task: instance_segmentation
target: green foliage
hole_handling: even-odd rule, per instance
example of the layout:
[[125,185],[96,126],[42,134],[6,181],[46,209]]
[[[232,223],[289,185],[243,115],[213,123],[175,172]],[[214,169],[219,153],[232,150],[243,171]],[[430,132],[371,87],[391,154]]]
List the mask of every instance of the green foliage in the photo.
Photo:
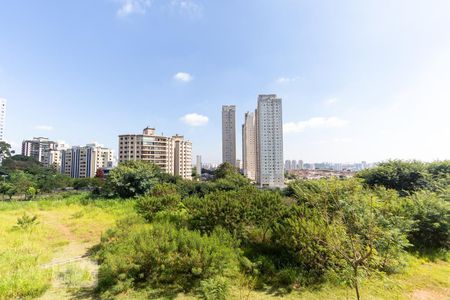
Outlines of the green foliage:
[[22,229],[28,229],[33,226],[37,225],[39,223],[37,220],[37,215],[29,215],[25,213],[22,216],[17,219],[17,226]]
[[0,141],[0,156],[2,159],[7,158],[11,156],[11,145],[3,141]]
[[127,161],[110,171],[108,178],[107,176],[106,185],[107,189],[113,193],[113,194],[123,198],[129,198],[144,195],[150,192],[150,191],[159,181],[160,169],[155,165],[147,162],[139,161]]
[[200,286],[200,293],[203,299],[208,300],[225,300],[229,292],[229,284],[227,279],[221,276],[218,276],[210,278],[201,281]]
[[237,274],[239,264],[236,250],[232,245],[227,243],[228,239],[222,240],[223,232],[209,236],[203,236],[197,232],[190,231],[186,229],[179,229],[168,223],[143,224],[135,220],[124,220],[116,228],[109,230],[102,240],[101,247],[97,255],[101,263],[99,271],[99,288],[101,292],[112,288],[114,292],[119,292],[130,287],[139,287],[143,285],[148,285],[154,288],[158,287],[167,290],[180,289],[184,291],[193,291],[200,287],[201,281],[218,276],[230,278]]
[[294,183],[291,187],[298,202],[296,206],[290,211],[290,216],[282,220],[274,233],[274,242],[288,251],[294,261],[304,269],[308,271],[310,276],[316,275],[319,280],[329,270],[338,273],[341,277],[346,278],[349,285],[354,286],[359,299],[359,278],[365,273],[397,270],[402,265],[401,258],[408,243],[406,236],[411,224],[398,215],[401,210],[399,198],[395,193],[381,189],[375,191],[364,189],[357,180],[348,180],[342,181],[335,179],[330,180],[320,180]]
[[10,183],[8,182],[0,182],[0,194],[2,194],[4,199],[5,194],[11,197],[16,193],[15,187]]
[[450,249],[450,203],[440,198],[434,193],[424,191],[415,194],[411,197],[410,201],[405,204],[406,212],[413,221],[413,228],[408,237],[408,238],[417,250],[435,250],[442,249],[446,250]]
[[220,164],[216,170],[215,171],[215,178],[218,179],[223,179],[231,176],[231,177],[239,173],[236,167],[231,164],[227,162],[224,163]]
[[9,179],[10,183],[14,186],[15,191],[17,194],[26,195],[27,191],[29,191],[29,188],[33,187],[33,189],[36,185],[35,178],[31,175],[22,171],[15,171],[9,175]]
[[370,186],[383,186],[387,188],[396,190],[403,196],[410,194],[410,193],[424,189],[429,189],[435,191],[439,191],[446,188],[450,183],[450,161],[435,162],[428,164],[417,161],[409,161],[393,160],[387,162],[381,163],[375,168],[365,170],[358,173],[357,176],[361,178]]

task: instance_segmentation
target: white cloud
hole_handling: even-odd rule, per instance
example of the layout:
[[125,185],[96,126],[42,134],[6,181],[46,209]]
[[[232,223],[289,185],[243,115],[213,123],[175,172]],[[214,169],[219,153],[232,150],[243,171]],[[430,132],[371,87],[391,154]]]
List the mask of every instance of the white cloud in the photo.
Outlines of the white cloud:
[[152,1],[150,0],[118,0],[121,4],[120,8],[118,9],[117,14],[120,17],[125,17],[129,15],[138,13],[139,14],[143,14],[150,8]]
[[52,131],[54,129],[53,126],[47,125],[38,125],[34,127],[35,130],[46,131]]
[[179,72],[175,74],[173,78],[178,81],[183,82],[189,82],[193,80],[193,76],[191,74],[184,72]]
[[342,127],[348,124],[348,121],[341,119],[337,117],[331,117],[327,118],[323,117],[315,117],[309,119],[305,121],[293,122],[285,123],[283,129],[285,133],[298,133],[303,131],[308,128],[333,128]]
[[195,127],[199,126],[203,126],[207,124],[209,120],[208,117],[197,113],[189,113],[180,118],[181,121],[186,124],[190,126],[194,126]]
[[338,98],[334,97],[328,99],[327,98],[324,102],[325,105],[330,106],[331,106],[337,103],[338,102]]
[[191,18],[198,18],[202,16],[203,12],[203,7],[199,4],[196,2],[192,0],[173,0],[170,2],[170,6],[172,10],[175,10],[182,14],[183,14]]
[[299,80],[301,78],[297,76],[295,77],[278,77],[280,78],[276,79],[276,83],[281,84],[286,84],[295,82]]

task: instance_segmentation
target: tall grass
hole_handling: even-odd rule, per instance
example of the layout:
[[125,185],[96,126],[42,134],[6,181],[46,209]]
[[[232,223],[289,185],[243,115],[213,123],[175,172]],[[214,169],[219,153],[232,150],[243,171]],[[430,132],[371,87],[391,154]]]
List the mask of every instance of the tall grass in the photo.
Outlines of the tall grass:
[[[121,201],[117,199],[107,200],[99,199],[93,200],[86,194],[66,195],[62,194],[33,201],[0,201],[0,299],[24,299],[35,298],[43,294],[51,285],[52,269],[42,269],[41,265],[50,262],[56,253],[69,243],[67,232],[63,232],[59,226],[67,228],[71,235],[70,239],[83,243],[93,244],[98,242],[101,234],[114,224],[121,217],[134,213],[134,201]],[[24,228],[17,227],[17,220],[25,213],[37,216],[37,224]]]

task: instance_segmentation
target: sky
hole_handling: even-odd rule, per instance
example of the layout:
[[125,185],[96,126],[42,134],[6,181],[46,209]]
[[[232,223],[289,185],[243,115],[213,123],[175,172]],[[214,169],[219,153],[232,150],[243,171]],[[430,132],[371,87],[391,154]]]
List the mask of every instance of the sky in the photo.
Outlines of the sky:
[[283,99],[284,159],[301,159],[307,162],[373,162],[398,158],[431,161],[450,157],[450,0],[341,0],[226,0],[80,0],[74,1],[44,0],[40,1],[0,0],[0,98],[7,98],[6,138],[19,152],[22,140],[41,136],[75,145],[97,142],[116,150],[119,134],[142,132],[149,125],[165,135],[181,134],[193,142],[193,158],[201,154],[204,162],[219,163],[221,159],[221,105],[237,105],[237,154],[241,157],[241,127],[245,112],[255,110],[258,94],[276,94]]

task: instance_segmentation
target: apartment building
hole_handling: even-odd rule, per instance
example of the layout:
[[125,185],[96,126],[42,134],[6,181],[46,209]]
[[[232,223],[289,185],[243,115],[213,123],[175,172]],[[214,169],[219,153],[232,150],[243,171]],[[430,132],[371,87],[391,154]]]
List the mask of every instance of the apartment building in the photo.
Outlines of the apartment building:
[[144,129],[142,134],[129,134],[119,135],[119,154],[118,152],[119,163],[125,161],[134,160],[149,161],[160,167],[165,172],[174,175],[178,175],[186,179],[191,179],[192,175],[192,143],[184,138],[183,136],[177,135],[170,137],[156,134],[155,128],[148,127]]
[[236,128],[235,123],[236,125],[235,119],[236,109],[235,105],[223,105],[222,108],[222,162],[227,162],[236,167]]
[[57,142],[52,141],[45,137],[35,137],[31,140],[24,140],[22,143],[22,155],[33,158],[40,162],[45,166],[49,166],[49,159],[50,151],[57,150],[58,146]]
[[3,98],[0,98],[0,141],[4,141],[5,139],[5,124],[6,116],[7,100]]
[[282,100],[272,93],[271,95],[259,95],[256,113],[256,173],[256,180],[258,185],[262,187],[284,187],[283,140],[282,109]]
[[244,175],[253,181],[257,180],[256,179],[256,122],[255,113],[251,112],[247,112],[245,115],[245,120],[242,126],[242,135],[243,167],[243,171]]
[[85,146],[75,146],[61,151],[61,172],[73,178],[90,178],[94,177],[98,169],[112,167],[113,155],[112,150],[101,146],[97,144],[88,144]]

